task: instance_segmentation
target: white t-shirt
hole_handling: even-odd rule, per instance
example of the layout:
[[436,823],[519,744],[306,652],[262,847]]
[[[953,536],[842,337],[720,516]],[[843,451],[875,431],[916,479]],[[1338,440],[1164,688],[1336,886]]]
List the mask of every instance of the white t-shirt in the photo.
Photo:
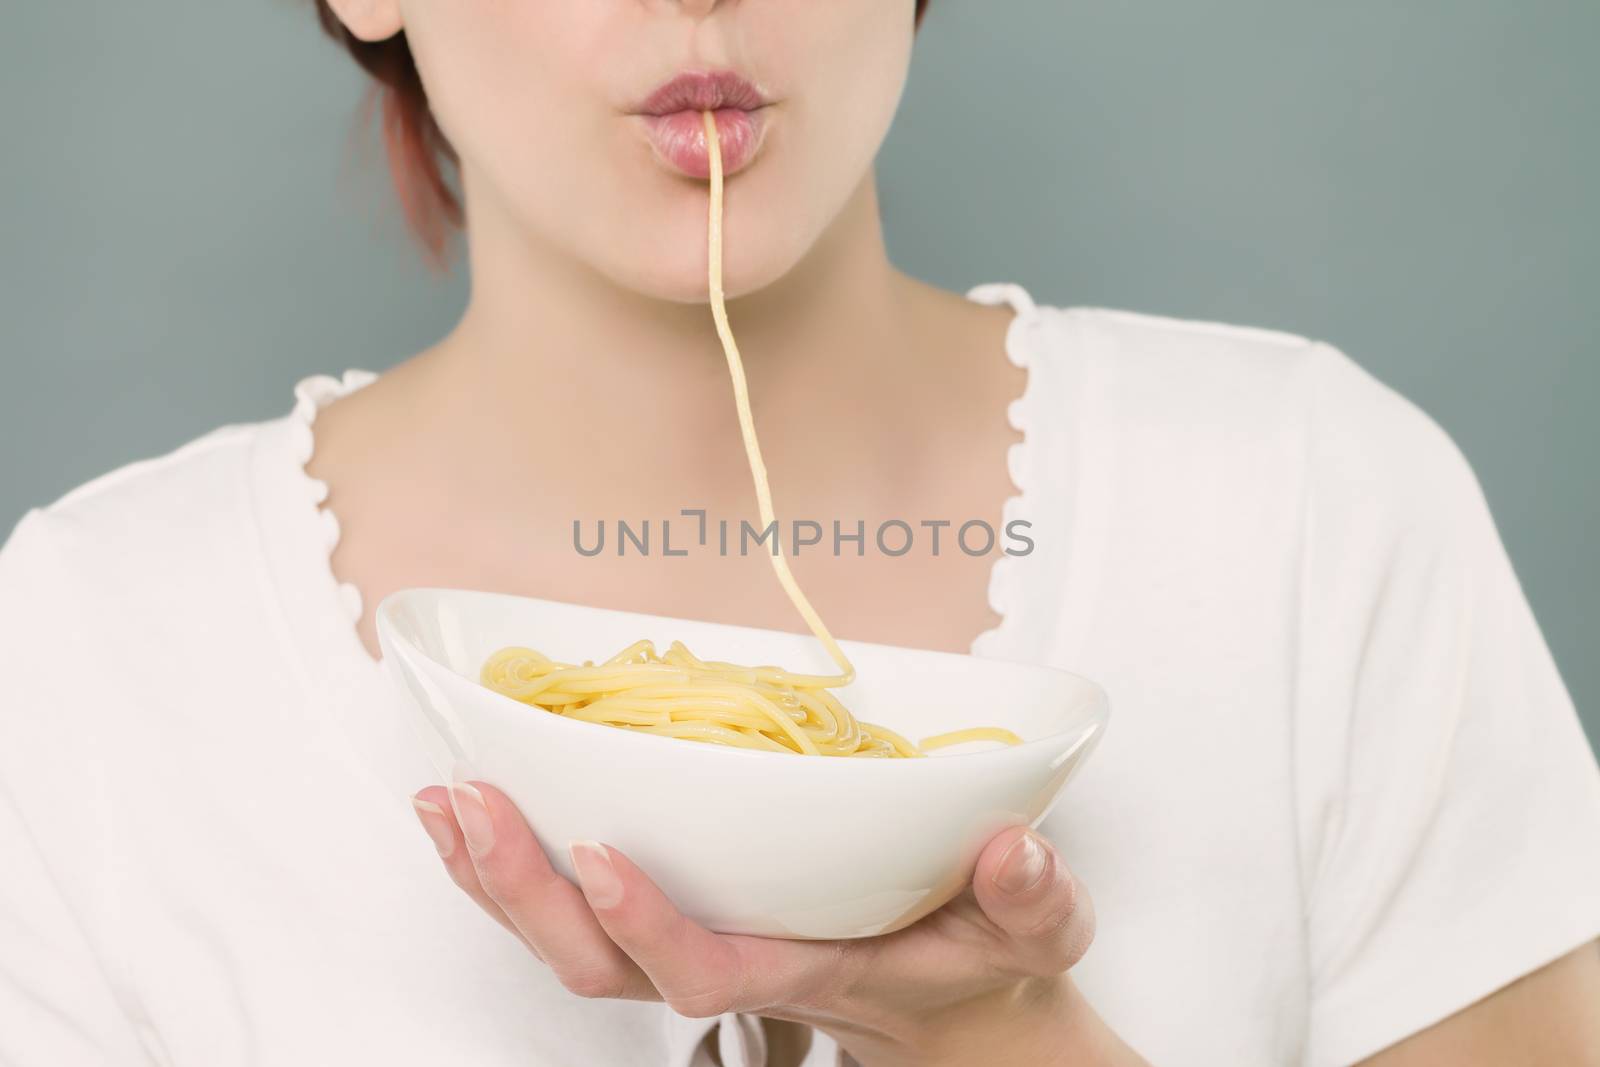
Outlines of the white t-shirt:
[[[1114,708],[1106,739],[1044,827],[1094,895],[1101,928],[1075,977],[1107,1022],[1156,1064],[1345,1065],[1425,1027],[1600,934],[1600,774],[1466,462],[1436,424],[1329,345],[1284,333],[1087,307],[1037,307],[1020,287],[996,283],[968,295],[1017,310],[1006,348],[1029,382],[1009,414],[1026,438],[1010,455],[1016,490],[1005,517],[1032,522],[1033,555],[997,559],[989,592],[1003,623],[974,641],[974,654],[1055,663],[1103,682]],[[24,516],[0,554],[0,1062],[31,1067],[81,1064],[630,1067],[706,1063],[701,1039],[714,1027],[729,1065],[764,1060],[751,1020],[685,1021],[658,1004],[578,1000],[447,880],[407,801],[436,776],[391,685],[355,635],[360,600],[328,567],[339,527],[305,469],[316,409],[374,377],[356,370],[300,381],[290,415],[217,429],[168,454],[115,470]],[[824,1039],[811,1062],[836,1058]]]

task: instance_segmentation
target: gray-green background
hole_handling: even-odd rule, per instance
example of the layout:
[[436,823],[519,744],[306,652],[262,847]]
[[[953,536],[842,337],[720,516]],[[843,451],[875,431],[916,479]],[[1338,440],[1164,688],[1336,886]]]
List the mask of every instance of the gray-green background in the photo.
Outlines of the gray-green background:
[[[1600,675],[1593,624],[1600,578],[1590,537],[1597,515],[1600,266],[1600,124],[1599,5],[1592,0],[1145,1],[935,0],[881,173],[892,252],[906,270],[956,290],[987,280],[1018,280],[1050,304],[1092,304],[1285,329],[1331,341],[1428,410],[1454,435],[1475,466],[1547,637],[1594,738],[1600,737]],[[346,147],[360,82],[352,65],[317,34],[306,0],[71,2],[10,4],[0,43],[0,524],[119,463],[164,451],[219,423],[281,415],[297,376],[353,366],[381,368],[438,337],[462,305],[463,279],[431,279],[400,234],[375,155]]]

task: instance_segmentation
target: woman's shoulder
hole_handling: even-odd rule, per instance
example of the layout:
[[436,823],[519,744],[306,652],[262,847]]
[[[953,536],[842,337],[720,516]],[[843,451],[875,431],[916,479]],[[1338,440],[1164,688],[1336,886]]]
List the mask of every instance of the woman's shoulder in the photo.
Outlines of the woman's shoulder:
[[1008,305],[1015,313],[1015,324],[1024,352],[1056,358],[1094,355],[1116,359],[1124,373],[1159,372],[1164,379],[1173,371],[1198,370],[1208,372],[1280,369],[1317,341],[1286,330],[1106,306],[1042,300],[1018,283],[998,282],[972,286],[966,293],[968,300],[987,305]]
[[1040,528],[1052,520],[1080,552],[1104,543],[1168,553],[1179,536],[1195,551],[1234,554],[1243,559],[1280,550],[1291,541],[1320,546],[1308,559],[1330,568],[1359,557],[1380,566],[1402,549],[1421,559],[1444,551],[1493,556],[1495,529],[1481,484],[1456,441],[1423,408],[1391,387],[1336,343],[1284,330],[1095,306],[1043,303],[1003,289],[978,294],[1018,309],[1010,340],[1013,361],[1030,368],[1026,390],[1010,414],[1025,440],[1012,458],[1013,479],[1024,489],[1021,507]]
[[163,452],[123,463],[23,512],[0,544],[0,621],[15,623],[48,611],[64,616],[56,621],[77,628],[89,626],[94,617],[166,618],[199,606],[207,610],[258,580],[267,509],[291,494],[266,499],[263,489],[275,484],[311,489],[300,466],[311,413],[325,399],[310,395],[324,376],[303,380],[294,391],[299,402],[278,417],[220,424]]
[[1102,306],[1071,304],[1041,304],[1019,317],[1029,365],[1045,371],[1058,364],[1074,364],[1080,387],[1100,390],[1125,413],[1166,417],[1197,428],[1215,421],[1231,422],[1266,405],[1282,411],[1285,400],[1306,395],[1320,363],[1354,364],[1338,349],[1312,337],[1279,329]]
[[1121,454],[1149,454],[1153,450],[1213,461],[1264,448],[1295,458],[1299,474],[1318,483],[1361,483],[1370,501],[1388,494],[1393,503],[1415,503],[1416,496],[1441,489],[1459,495],[1474,478],[1456,442],[1422,406],[1397,391],[1337,343],[1287,330],[1097,306],[1040,304],[1033,309],[1024,344],[1028,364],[1052,379],[1057,390],[1076,390],[1074,409],[1097,432],[1117,438]]
[[[311,424],[320,408],[376,377],[369,371],[347,371],[343,379],[328,375],[309,375],[296,384],[281,416],[219,425],[161,453],[124,463],[72,488],[54,500],[27,509],[0,547],[0,583],[17,580],[20,572],[73,571],[92,584],[172,578],[167,566],[195,574],[206,562],[236,566],[260,536],[265,509],[299,493],[312,514],[323,490],[303,473],[311,448]],[[262,498],[266,490],[282,490],[269,501]]]
[[1105,307],[1069,304],[1043,305],[1019,320],[1021,359],[1030,369],[1030,390],[1048,403],[1063,403],[1075,424],[1069,432],[1082,444],[1099,446],[1123,456],[1145,455],[1160,462],[1164,452],[1198,461],[1226,462],[1237,448],[1287,450],[1302,435],[1307,416],[1312,365],[1318,359],[1316,342],[1298,335],[1276,330]]
[[15,580],[21,571],[36,575],[47,567],[93,569],[100,561],[125,570],[159,555],[190,552],[196,543],[238,518],[253,442],[267,423],[221,425],[160,454],[124,463],[64,492],[55,500],[29,508],[15,525],[0,551],[0,580]]

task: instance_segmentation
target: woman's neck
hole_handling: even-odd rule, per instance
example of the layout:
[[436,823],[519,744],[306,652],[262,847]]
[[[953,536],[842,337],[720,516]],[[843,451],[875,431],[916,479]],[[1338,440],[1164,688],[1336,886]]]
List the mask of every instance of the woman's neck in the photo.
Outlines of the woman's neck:
[[[520,230],[493,216],[494,200],[472,202],[475,207],[472,297],[457,329],[421,358],[412,383],[453,452],[486,474],[519,456],[549,456],[552,441],[583,450],[584,466],[620,469],[644,451],[658,470],[675,470],[742,496],[747,486],[726,365],[708,303],[651,298],[622,287],[563,252],[528,242]],[[871,171],[845,209],[801,262],[774,284],[728,302],[728,315],[746,365],[764,444],[776,459],[826,421],[835,454],[850,454],[867,466],[905,442],[914,413],[886,408],[884,396],[901,387],[925,343],[915,335],[921,286],[889,264]],[[727,232],[731,260],[739,234]]]

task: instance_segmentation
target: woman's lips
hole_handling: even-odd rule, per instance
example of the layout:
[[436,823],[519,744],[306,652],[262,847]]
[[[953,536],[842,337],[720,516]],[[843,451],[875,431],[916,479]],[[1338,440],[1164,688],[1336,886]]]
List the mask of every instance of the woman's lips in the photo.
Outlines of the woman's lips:
[[[648,115],[643,117],[648,137],[659,158],[683,174],[696,179],[708,179],[711,172],[710,155],[702,112],[684,110],[664,115]],[[765,127],[765,111],[747,111],[734,108],[724,108],[714,111],[716,120],[725,176],[739,172],[750,164],[759,149]]]
[[658,158],[677,171],[692,178],[705,179],[710,176],[710,158],[702,114],[709,110],[715,114],[725,175],[735,174],[749,165],[759,150],[767,124],[768,100],[750,81],[733,71],[685,71],[661,85],[634,109]]

